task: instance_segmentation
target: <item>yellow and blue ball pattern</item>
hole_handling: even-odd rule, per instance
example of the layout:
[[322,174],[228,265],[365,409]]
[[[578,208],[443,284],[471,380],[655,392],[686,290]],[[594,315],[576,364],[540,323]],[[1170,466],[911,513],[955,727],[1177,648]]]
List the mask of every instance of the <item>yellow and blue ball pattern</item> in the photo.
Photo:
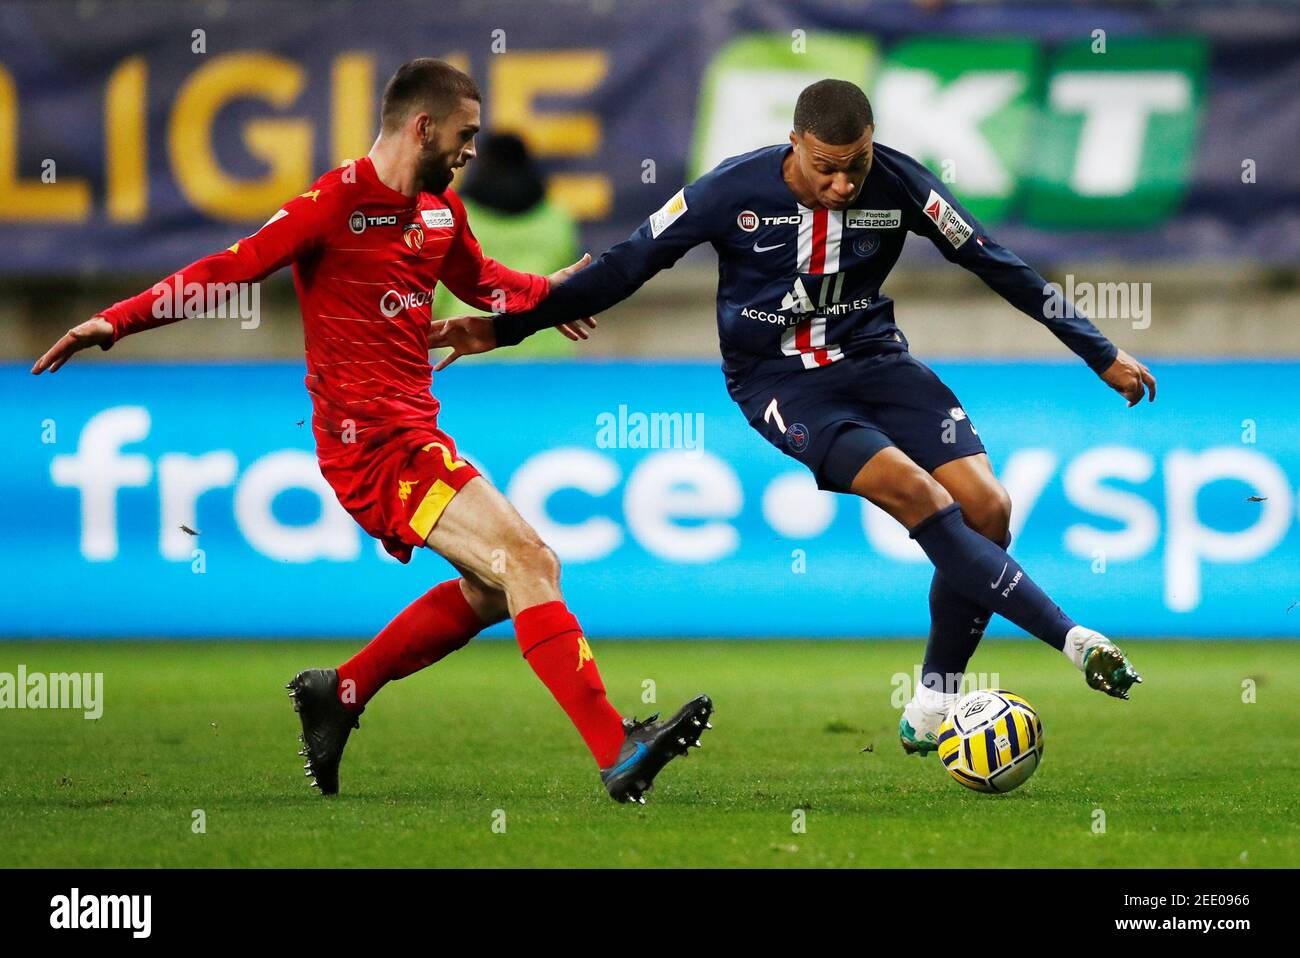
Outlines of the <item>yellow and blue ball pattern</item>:
[[1024,783],[1033,773],[1041,761],[1043,750],[1043,728],[1037,712],[1023,697],[1005,690],[979,690],[960,699],[941,726],[938,739],[938,754],[944,766],[956,781],[975,791],[997,793],[1009,792]]

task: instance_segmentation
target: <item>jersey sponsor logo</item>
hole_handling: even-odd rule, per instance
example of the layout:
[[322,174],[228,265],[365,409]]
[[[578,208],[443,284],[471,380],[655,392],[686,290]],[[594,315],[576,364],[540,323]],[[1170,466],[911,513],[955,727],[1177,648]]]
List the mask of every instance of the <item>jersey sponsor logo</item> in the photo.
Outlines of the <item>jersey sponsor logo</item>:
[[800,215],[782,215],[780,216],[767,216],[762,218],[763,225],[794,225],[800,222]]
[[973,234],[973,229],[952,207],[945,199],[932,189],[923,207],[924,214],[934,222],[943,236],[956,248],[960,248]]
[[798,315],[812,312],[815,308],[803,282],[801,278],[796,278],[792,290],[786,293],[779,308],[783,312],[790,312]]
[[753,246],[753,252],[758,253],[762,253],[780,248],[786,245],[785,242],[771,245],[761,246],[757,242]]
[[360,235],[369,227],[397,226],[397,215],[368,216],[361,211],[355,211],[350,214],[348,222],[349,228],[354,234]]
[[775,313],[749,307],[742,307],[740,314],[744,318],[779,326],[787,326],[798,321],[796,319]]
[[420,289],[404,293],[390,288],[382,294],[379,301],[379,309],[386,318],[393,318],[402,312],[410,309],[430,305],[433,299],[434,293],[432,289]]
[[454,215],[451,209],[444,208],[440,209],[429,209],[420,211],[421,216],[424,226],[430,229],[449,228],[455,226]]
[[406,225],[403,229],[403,239],[407,246],[412,252],[419,253],[424,243],[425,236],[422,228],[419,223],[413,222]]
[[748,210],[743,210],[737,217],[737,224],[742,231],[749,232],[753,232],[758,229],[759,222],[759,218],[755,212]]
[[685,199],[684,189],[679,191],[649,218],[652,238],[656,238],[666,229],[687,212],[688,207]]
[[845,226],[854,229],[891,229],[900,228],[902,224],[902,209],[870,209],[868,210],[849,210],[845,217]]

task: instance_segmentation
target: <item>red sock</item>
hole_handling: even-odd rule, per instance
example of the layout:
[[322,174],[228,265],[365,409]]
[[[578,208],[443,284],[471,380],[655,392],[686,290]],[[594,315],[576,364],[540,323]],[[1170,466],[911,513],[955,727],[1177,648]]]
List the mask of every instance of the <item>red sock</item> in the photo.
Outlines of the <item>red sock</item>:
[[359,712],[386,682],[405,677],[437,661],[468,643],[485,625],[462,594],[459,578],[439,584],[404,609],[367,646],[338,668],[340,701],[350,710]]
[[604,769],[615,763],[625,738],[621,717],[608,701],[605,688],[579,623],[562,601],[551,601],[522,610],[514,618],[518,642],[526,660],[576,726],[599,766]]

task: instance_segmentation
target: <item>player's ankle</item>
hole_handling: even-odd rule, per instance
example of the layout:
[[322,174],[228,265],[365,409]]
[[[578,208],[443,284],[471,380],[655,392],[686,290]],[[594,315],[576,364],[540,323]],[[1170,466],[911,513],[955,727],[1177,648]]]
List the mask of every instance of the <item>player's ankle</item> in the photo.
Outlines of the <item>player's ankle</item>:
[[1075,625],[1067,632],[1062,651],[1081,672],[1084,668],[1087,655],[1090,649],[1108,640],[1100,633],[1082,626]]
[[959,697],[959,693],[955,692],[947,693],[920,683],[917,687],[912,700],[913,704],[928,712],[947,712]]

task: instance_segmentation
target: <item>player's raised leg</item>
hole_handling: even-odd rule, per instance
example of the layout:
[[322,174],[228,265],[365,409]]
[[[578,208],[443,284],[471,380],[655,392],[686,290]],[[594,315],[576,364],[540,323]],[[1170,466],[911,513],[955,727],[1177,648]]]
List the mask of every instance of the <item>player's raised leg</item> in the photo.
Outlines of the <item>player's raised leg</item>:
[[906,526],[949,586],[972,603],[987,602],[989,608],[1065,654],[1084,672],[1089,685],[1120,698],[1127,698],[1130,686],[1141,680],[1118,649],[1098,633],[1078,626],[1048,597],[1005,550],[967,525],[954,498],[938,481],[895,447],[888,447],[875,454],[860,470],[852,485],[853,492],[873,502]]
[[426,545],[504,595],[523,656],[573,722],[601,770],[601,778],[612,797],[620,801],[640,801],[664,765],[699,742],[713,708],[707,696],[696,697],[665,722],[624,720],[609,702],[590,646],[577,620],[565,603],[559,587],[559,560],[505,498],[483,478],[477,476],[451,499],[427,538]]
[[[955,588],[935,569],[928,598],[931,622],[921,673],[921,682],[900,718],[900,739],[906,752],[924,755],[937,748],[938,732],[944,718],[958,699],[965,670],[979,643],[992,614],[986,603],[972,601]],[[976,453],[944,463],[930,473],[959,505],[967,525],[990,540],[1009,549],[1011,500],[993,473],[986,454]]]

